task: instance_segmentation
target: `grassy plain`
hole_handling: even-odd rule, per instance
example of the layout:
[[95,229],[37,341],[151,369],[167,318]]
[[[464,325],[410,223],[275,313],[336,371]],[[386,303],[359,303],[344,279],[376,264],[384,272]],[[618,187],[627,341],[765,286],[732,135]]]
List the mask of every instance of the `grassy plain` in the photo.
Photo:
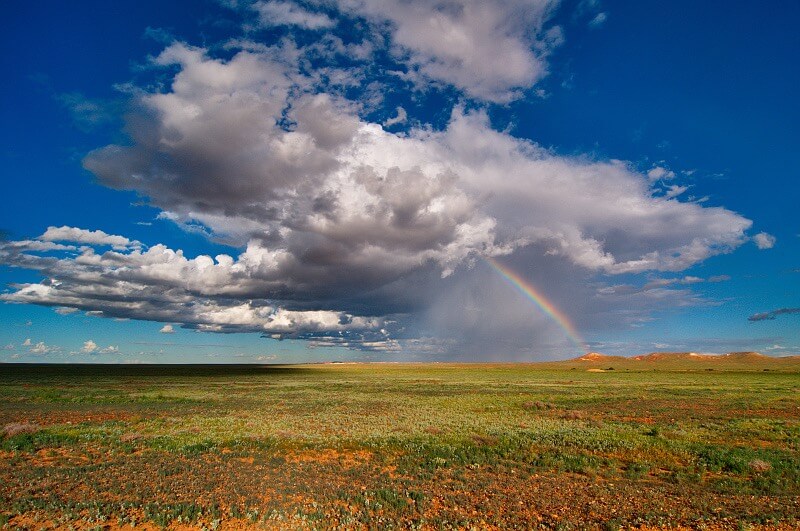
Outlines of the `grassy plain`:
[[623,360],[601,361],[522,365],[352,364],[281,366],[0,366],[0,527],[31,529],[199,528],[212,529],[267,528],[387,528],[652,529],[670,527],[701,529],[799,529],[800,525],[800,368],[797,363],[758,365],[644,364]]

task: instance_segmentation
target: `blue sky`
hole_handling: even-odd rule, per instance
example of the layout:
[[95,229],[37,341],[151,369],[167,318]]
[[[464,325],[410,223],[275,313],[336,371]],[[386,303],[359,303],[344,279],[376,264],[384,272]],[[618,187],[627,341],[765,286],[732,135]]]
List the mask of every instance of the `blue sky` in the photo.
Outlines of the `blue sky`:
[[251,2],[82,2],[42,7],[14,1],[4,6],[3,29],[2,168],[6,206],[0,215],[4,241],[0,250],[0,361],[105,362],[283,362],[341,360],[525,360],[566,358],[579,354],[559,324],[487,265],[490,256],[524,279],[574,326],[590,350],[631,355],[656,350],[715,352],[758,350],[771,355],[800,354],[800,229],[796,221],[800,108],[796,101],[800,38],[791,24],[800,14],[794,2],[717,6],[710,2],[512,1],[263,1]]

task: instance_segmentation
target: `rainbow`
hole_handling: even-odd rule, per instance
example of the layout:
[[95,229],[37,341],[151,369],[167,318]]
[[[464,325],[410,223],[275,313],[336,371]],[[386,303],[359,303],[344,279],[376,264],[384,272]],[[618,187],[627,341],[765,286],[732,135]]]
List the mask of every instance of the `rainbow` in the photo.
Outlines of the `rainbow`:
[[587,349],[574,326],[567,317],[550,302],[529,282],[510,269],[504,266],[491,257],[484,257],[489,265],[499,273],[524,295],[533,302],[548,316],[563,329],[569,339],[578,347],[583,351]]

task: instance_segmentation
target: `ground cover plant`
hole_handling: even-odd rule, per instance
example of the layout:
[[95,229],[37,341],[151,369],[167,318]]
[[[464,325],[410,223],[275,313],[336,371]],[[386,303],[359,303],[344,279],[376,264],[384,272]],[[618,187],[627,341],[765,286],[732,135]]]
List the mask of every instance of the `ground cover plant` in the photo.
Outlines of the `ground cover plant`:
[[800,376],[796,363],[705,365],[674,360],[664,365],[600,359],[546,364],[329,364],[294,366],[0,366],[0,527],[27,529],[203,528],[208,529],[268,528],[287,529],[418,528],[427,529],[491,528],[604,529],[677,527],[704,529],[796,529],[800,524]]

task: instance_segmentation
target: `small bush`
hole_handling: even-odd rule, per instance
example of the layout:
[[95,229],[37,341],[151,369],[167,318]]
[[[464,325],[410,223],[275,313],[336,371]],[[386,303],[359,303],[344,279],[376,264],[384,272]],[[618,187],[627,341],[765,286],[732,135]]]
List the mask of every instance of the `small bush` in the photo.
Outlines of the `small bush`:
[[134,432],[130,433],[126,433],[121,436],[120,437],[120,442],[125,443],[131,442],[142,438],[143,436],[139,433]]
[[373,491],[368,491],[361,495],[356,497],[357,501],[362,503],[366,506],[371,506],[377,509],[383,509],[393,511],[401,511],[407,508],[409,504],[409,500],[406,496],[391,489],[378,489]]
[[644,432],[644,435],[652,437],[657,437],[660,435],[660,431],[658,427],[653,427]]
[[476,434],[472,436],[472,439],[476,445],[481,446],[496,446],[499,441],[497,437],[492,437],[492,436]]
[[41,430],[41,428],[38,424],[32,423],[11,423],[4,426],[3,433],[5,437],[12,437],[16,435],[23,434],[32,434],[37,432]]
[[750,470],[756,473],[761,473],[768,472],[772,469],[772,465],[768,462],[761,459],[753,459],[747,464]]
[[556,407],[551,403],[540,401],[527,401],[522,404],[523,409],[530,410],[546,410],[553,409]]
[[624,476],[629,479],[640,479],[645,476],[650,472],[650,468],[647,464],[635,462],[632,462],[625,467]]

